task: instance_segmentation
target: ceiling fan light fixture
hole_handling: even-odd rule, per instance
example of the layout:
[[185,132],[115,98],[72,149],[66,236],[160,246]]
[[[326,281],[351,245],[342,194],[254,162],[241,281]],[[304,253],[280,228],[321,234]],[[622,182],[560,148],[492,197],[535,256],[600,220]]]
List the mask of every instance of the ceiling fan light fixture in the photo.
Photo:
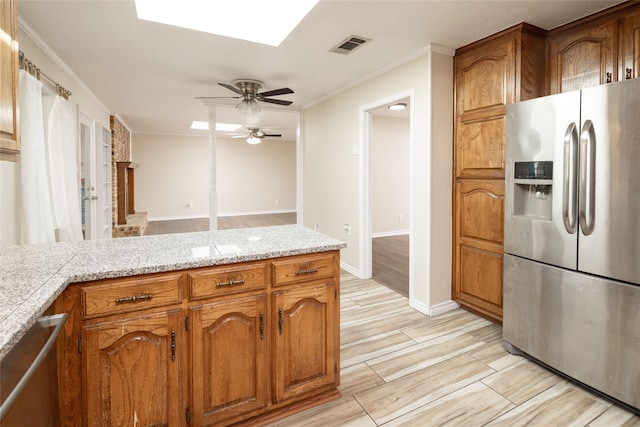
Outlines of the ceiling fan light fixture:
[[251,98],[252,99],[243,99],[236,107],[239,111],[245,114],[252,113],[258,113],[261,109],[261,108],[258,103],[255,99]]
[[253,145],[259,144],[261,141],[261,139],[257,137],[252,135],[252,136],[248,137],[246,142]]

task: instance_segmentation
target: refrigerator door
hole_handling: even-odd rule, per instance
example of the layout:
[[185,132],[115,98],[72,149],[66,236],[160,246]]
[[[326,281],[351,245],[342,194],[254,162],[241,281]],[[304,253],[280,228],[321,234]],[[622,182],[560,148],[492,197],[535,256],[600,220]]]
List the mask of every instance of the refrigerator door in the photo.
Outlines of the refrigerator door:
[[[580,157],[581,167],[587,173],[579,178],[583,184],[580,196],[582,209],[578,254],[578,268],[582,271],[640,285],[640,78],[584,89],[582,95],[581,151],[588,155]],[[591,157],[594,153],[595,162]]]
[[611,396],[635,408],[640,408],[640,364],[637,359],[640,352],[640,287],[563,269],[511,256],[506,254],[504,260],[504,311],[503,336],[506,342],[542,362],[585,384]]
[[[578,136],[580,123],[580,91],[575,91],[507,105],[505,187],[505,219],[504,252],[571,269],[577,269],[577,180],[576,176]],[[552,162],[552,180],[523,180],[521,173],[515,176],[516,164],[522,162]],[[575,229],[572,233],[567,231],[567,227]]]

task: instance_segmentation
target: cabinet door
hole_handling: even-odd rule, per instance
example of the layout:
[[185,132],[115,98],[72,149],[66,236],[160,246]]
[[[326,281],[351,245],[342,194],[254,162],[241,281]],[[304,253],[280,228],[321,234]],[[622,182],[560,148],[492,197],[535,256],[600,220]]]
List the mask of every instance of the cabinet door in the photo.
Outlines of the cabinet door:
[[617,19],[610,19],[604,22],[600,22],[551,36],[549,43],[549,81],[551,94],[566,92],[602,84],[618,80],[617,73]]
[[472,306],[483,313],[501,322],[502,312],[503,234],[504,214],[504,181],[466,181],[456,184],[456,239],[454,299]]
[[633,13],[629,13],[620,20],[620,33],[621,37],[620,44],[620,62],[619,79],[623,79],[640,77],[640,10]]
[[192,308],[190,314],[192,326],[191,337],[192,363],[192,424],[197,426],[212,425],[266,406],[267,402],[267,344],[269,337],[267,329],[266,308],[266,294],[246,298],[223,301]]
[[184,351],[180,322],[180,309],[136,317],[123,317],[115,321],[83,327],[83,373],[86,398],[86,411],[84,425],[93,426],[141,426],[162,425],[181,426],[185,418],[181,398],[180,376],[184,375],[181,355]]
[[456,144],[455,167],[456,177],[497,178],[504,178],[505,113],[507,104],[515,101],[516,41],[513,37],[506,40],[499,40],[484,49],[463,54],[455,58],[456,92]]
[[18,48],[17,35],[18,27],[17,0],[0,1],[0,31],[3,35],[3,39],[0,45],[0,159],[16,160],[19,153],[18,124]]
[[274,324],[274,344],[273,349],[274,371],[273,398],[275,402],[280,402],[305,393],[310,393],[328,386],[335,387],[339,378],[337,374],[339,359],[337,300],[337,290],[333,281],[307,283],[301,288],[275,292],[273,296]]

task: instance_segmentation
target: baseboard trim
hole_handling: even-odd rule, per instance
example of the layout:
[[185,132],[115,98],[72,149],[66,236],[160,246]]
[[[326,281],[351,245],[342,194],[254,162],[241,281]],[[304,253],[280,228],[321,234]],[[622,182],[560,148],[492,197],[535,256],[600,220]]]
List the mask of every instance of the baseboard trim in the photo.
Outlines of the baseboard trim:
[[384,232],[372,233],[372,238],[387,237],[399,236],[404,235],[408,235],[410,234],[409,230],[397,230],[395,231],[390,231]]
[[436,316],[456,309],[460,307],[458,303],[452,300],[451,300],[436,304],[430,307],[429,314],[431,316]]
[[[247,216],[250,215],[261,215],[274,214],[291,213],[295,213],[297,210],[280,210],[278,211],[241,212],[231,213],[219,213],[217,217]],[[196,214],[192,215],[167,216],[153,217],[149,217],[149,221],[158,221],[179,220],[194,219],[209,218],[209,214]]]
[[357,269],[341,261],[340,264],[340,268],[344,270],[353,275],[359,279],[363,279],[360,270]]
[[148,220],[151,221],[162,221],[179,220],[196,219],[209,218],[208,214],[195,214],[193,215],[169,216],[157,217],[149,217]]
[[295,213],[296,211],[295,209],[291,210],[292,209],[279,210],[259,211],[236,212],[226,213],[218,213],[218,217],[243,216],[258,215],[276,214],[291,213]]

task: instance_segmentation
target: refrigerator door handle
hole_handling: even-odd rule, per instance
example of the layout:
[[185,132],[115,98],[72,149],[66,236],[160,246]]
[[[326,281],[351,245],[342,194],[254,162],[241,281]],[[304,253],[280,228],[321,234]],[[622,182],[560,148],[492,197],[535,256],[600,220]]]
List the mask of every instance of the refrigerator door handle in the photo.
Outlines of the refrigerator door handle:
[[582,232],[585,236],[589,235],[594,231],[595,219],[595,176],[596,172],[595,167],[596,140],[594,127],[591,120],[586,120],[583,125],[580,138],[580,148],[579,211],[579,221]]
[[576,206],[577,208],[577,181],[576,176],[578,168],[578,132],[576,124],[573,121],[568,127],[565,133],[563,147],[563,184],[562,217],[565,228],[568,233],[573,234],[577,231],[578,224]]

